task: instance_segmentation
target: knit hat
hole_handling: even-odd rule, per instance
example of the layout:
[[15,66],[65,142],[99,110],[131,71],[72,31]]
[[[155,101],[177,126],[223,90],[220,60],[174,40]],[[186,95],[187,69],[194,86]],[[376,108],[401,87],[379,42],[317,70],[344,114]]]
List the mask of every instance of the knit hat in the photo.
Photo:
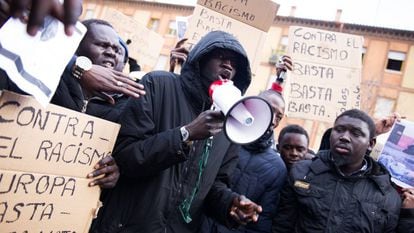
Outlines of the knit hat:
[[125,64],[128,60],[129,56],[128,51],[128,47],[125,41],[121,40],[123,39],[119,37],[119,41],[121,45],[124,49],[125,51],[124,62]]

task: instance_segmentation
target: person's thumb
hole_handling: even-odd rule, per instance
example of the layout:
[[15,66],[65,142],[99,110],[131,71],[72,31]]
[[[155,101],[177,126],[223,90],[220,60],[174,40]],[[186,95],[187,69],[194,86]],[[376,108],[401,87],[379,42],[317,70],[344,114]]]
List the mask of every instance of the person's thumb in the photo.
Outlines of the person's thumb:
[[259,213],[261,213],[263,209],[262,208],[260,205],[257,205],[257,207],[256,211]]
[[239,201],[240,205],[243,205],[241,206],[246,205],[248,204],[250,200],[243,195],[240,195],[239,197]]
[[115,102],[114,98],[110,95],[106,93],[102,92],[101,92],[97,95],[100,97],[104,99],[109,103],[112,105],[116,104],[115,103]]

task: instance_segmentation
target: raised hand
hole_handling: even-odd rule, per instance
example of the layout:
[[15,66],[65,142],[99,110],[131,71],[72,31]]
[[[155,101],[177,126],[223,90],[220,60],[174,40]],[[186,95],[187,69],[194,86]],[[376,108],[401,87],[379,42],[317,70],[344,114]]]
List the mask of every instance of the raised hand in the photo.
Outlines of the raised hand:
[[279,60],[276,64],[276,71],[277,81],[281,82],[281,84],[284,80],[284,78],[282,72],[284,72],[284,73],[288,70],[290,70],[290,72],[293,68],[292,60],[290,56],[284,55],[283,56],[279,58]]
[[92,69],[83,73],[82,77],[80,80],[81,85],[87,96],[99,96],[105,99],[112,104],[116,103],[110,94],[116,93],[119,94],[124,94],[131,97],[136,98],[142,95],[145,95],[144,86],[134,81],[125,74],[99,65],[92,65]]
[[186,60],[189,52],[187,48],[183,47],[184,43],[189,39],[186,38],[182,38],[184,39],[179,40],[173,50],[171,50],[170,57],[170,67],[169,71],[174,73],[175,67],[177,64],[182,65]]
[[414,208],[414,188],[403,188],[402,191],[403,192],[402,195],[403,202],[402,203],[402,208],[410,208],[410,209]]
[[58,1],[60,0],[0,0],[2,15],[6,15],[21,19],[22,21],[27,22],[27,33],[33,36],[36,35],[37,31],[42,27],[45,17],[49,15],[54,17],[58,19],[64,23],[65,27],[65,32],[68,36],[72,35],[74,30],[74,26],[82,12],[82,0],[64,0],[63,4]]
[[389,132],[392,127],[396,121],[398,122],[405,117],[401,117],[397,112],[394,112],[392,115],[385,117],[375,121],[376,136],[377,135],[383,134]]

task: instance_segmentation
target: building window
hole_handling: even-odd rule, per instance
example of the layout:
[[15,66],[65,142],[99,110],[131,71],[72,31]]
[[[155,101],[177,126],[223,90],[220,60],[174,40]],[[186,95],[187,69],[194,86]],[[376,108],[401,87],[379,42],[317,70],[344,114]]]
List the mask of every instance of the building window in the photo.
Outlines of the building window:
[[153,31],[157,31],[160,23],[160,19],[155,18],[151,18],[149,22],[148,23],[147,28],[148,28]]
[[386,69],[389,70],[396,71],[400,71],[402,70],[402,66],[406,56],[406,54],[401,52],[389,51],[388,54],[388,59]]
[[170,35],[176,35],[177,31],[177,24],[175,20],[170,20],[167,34]]
[[388,116],[393,112],[395,101],[392,99],[382,97],[378,97],[376,101],[376,104],[374,112],[374,118],[379,118],[383,117]]

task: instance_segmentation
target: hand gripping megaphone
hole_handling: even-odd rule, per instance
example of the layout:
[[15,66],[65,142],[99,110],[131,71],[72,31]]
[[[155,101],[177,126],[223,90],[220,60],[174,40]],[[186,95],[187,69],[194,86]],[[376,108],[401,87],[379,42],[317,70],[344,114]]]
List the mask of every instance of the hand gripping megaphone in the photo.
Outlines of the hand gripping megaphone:
[[241,92],[238,88],[234,86],[232,81],[226,80],[219,80],[212,83],[209,89],[209,94],[213,101],[213,105],[221,111],[222,111],[225,116],[224,126],[223,126],[225,134],[230,141],[237,144],[247,144],[255,141],[261,137],[269,128],[272,123],[273,117],[273,112],[270,105],[263,99],[257,96],[243,97],[241,96]]

